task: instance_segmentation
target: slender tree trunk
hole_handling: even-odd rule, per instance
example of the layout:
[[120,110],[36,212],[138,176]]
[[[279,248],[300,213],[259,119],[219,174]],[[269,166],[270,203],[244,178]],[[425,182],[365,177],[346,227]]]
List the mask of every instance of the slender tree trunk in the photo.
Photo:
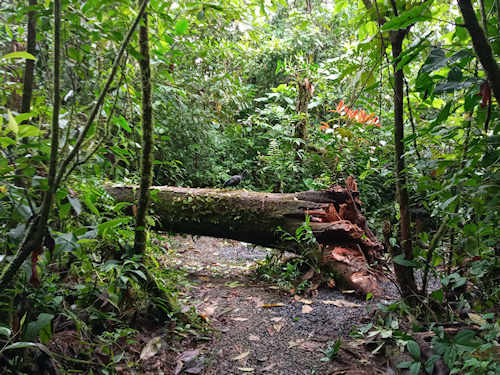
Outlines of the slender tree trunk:
[[295,126],[295,132],[294,137],[302,140],[303,141],[296,146],[297,151],[304,149],[307,137],[308,117],[308,106],[312,97],[314,89],[308,78],[301,79],[300,77],[297,77],[297,92],[296,109],[297,115],[301,117],[296,121]]
[[[404,80],[402,68],[394,71],[394,114],[395,118],[394,131],[394,137],[396,153],[396,172],[397,176],[396,185],[398,199],[400,211],[400,231],[401,247],[394,247],[393,256],[397,256],[402,252],[406,260],[413,260],[413,250],[411,238],[410,217],[409,213],[408,194],[406,183],[406,178],[404,154],[404,139],[403,92]],[[417,293],[413,269],[409,267],[394,263],[395,272],[404,298],[409,299]],[[407,32],[406,30],[398,30],[391,32],[391,43],[395,70],[399,61],[399,57],[402,51],[402,44]]]
[[149,188],[152,182],[153,164],[153,124],[152,111],[151,88],[151,77],[149,47],[148,24],[148,15],[145,11],[139,31],[139,41],[141,57],[139,63],[141,72],[142,90],[142,144],[141,167],[140,171],[141,175],[140,187],[136,215],[135,240],[134,249],[136,254],[144,252],[146,245],[146,217],[150,196]]
[[0,290],[3,290],[10,285],[17,271],[24,261],[32,252],[40,249],[43,245],[43,240],[47,231],[47,224],[54,194],[56,190],[56,174],[59,143],[59,123],[60,101],[60,37],[61,17],[60,0],[54,0],[54,90],[51,133],[51,149],[47,181],[49,188],[43,198],[39,214],[31,220],[29,227],[14,259],[5,270],[0,279]]
[[500,103],[500,68],[495,59],[490,45],[484,32],[480,26],[473,7],[470,0],[458,0],[458,4],[465,22],[465,26],[471,37],[473,46],[479,60],[485,71],[497,102]]
[[[21,109],[21,113],[26,113],[30,112],[31,101],[34,83],[34,75],[35,61],[30,59],[26,59],[24,72],[23,83],[23,91]],[[31,9],[28,13],[27,47],[27,52],[35,56],[36,42],[36,11]],[[29,6],[34,8],[37,4],[37,0],[29,0]]]

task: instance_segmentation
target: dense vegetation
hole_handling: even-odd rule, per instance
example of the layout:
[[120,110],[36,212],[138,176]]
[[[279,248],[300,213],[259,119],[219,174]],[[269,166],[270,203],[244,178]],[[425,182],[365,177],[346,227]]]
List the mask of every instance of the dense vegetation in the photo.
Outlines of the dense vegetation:
[[[146,215],[148,184],[219,188],[227,178],[246,169],[249,173],[242,186],[249,190],[283,192],[326,188],[352,174],[357,177],[370,226],[386,239],[387,257],[392,259],[403,298],[386,312],[411,318],[408,330],[436,329],[435,351],[454,372],[494,374],[498,369],[500,234],[500,9],[498,0],[465,1],[339,0],[180,2],[157,0],[132,2],[121,0],[0,1],[0,307],[0,367],[29,373],[31,364],[21,349],[33,350],[39,358],[48,354],[40,345],[50,343],[55,320],[72,323],[80,335],[102,348],[134,334],[148,318],[175,326],[180,331],[205,328],[193,311],[180,308],[178,290],[185,281],[178,271],[163,268],[157,260],[163,251],[152,228],[156,218]],[[102,188],[108,182],[140,183],[143,194],[134,221],[128,204],[114,202]],[[386,335],[385,339],[404,340],[414,360],[406,364],[415,375],[420,369],[420,357],[409,338]],[[90,350],[80,362],[64,358],[69,368],[92,368]],[[453,321],[463,328],[454,336],[446,336],[442,328]],[[428,279],[441,280],[439,289],[427,289]],[[384,329],[390,319],[374,322],[373,329]]]

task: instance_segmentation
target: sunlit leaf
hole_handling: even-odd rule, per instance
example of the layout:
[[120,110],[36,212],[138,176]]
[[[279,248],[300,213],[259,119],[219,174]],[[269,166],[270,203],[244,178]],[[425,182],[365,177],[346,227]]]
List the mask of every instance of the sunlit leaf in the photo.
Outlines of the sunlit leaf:
[[187,30],[189,25],[187,19],[183,19],[185,18],[178,20],[175,26],[175,33],[180,36],[185,34]]
[[430,18],[428,10],[433,1],[426,1],[425,3],[417,6],[415,6],[410,9],[403,12],[397,16],[391,19],[382,26],[381,30],[383,31],[403,29],[410,25],[420,21],[426,20]]
[[30,60],[36,61],[36,58],[31,54],[25,51],[17,51],[19,52],[14,52],[1,56],[0,59],[7,59],[22,58]]

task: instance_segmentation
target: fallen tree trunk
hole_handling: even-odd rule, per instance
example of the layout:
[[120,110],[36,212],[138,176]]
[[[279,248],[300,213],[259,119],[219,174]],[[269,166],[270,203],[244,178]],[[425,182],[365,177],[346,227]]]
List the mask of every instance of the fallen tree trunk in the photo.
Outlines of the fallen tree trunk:
[[[181,233],[227,238],[299,253],[304,248],[296,241],[291,241],[289,236],[283,236],[284,232],[294,235],[297,229],[303,225],[307,214],[310,218],[310,226],[317,242],[321,245],[323,263],[332,267],[348,285],[364,293],[377,293],[377,282],[367,266],[380,257],[383,247],[367,226],[366,219],[361,213],[361,205],[355,179],[350,176],[346,182],[347,188],[336,185],[327,190],[281,194],[235,190],[207,189],[199,189],[164,186],[151,187],[152,205],[153,214],[158,218],[158,229]],[[137,186],[113,185],[105,188],[117,201],[134,202],[137,194]]]

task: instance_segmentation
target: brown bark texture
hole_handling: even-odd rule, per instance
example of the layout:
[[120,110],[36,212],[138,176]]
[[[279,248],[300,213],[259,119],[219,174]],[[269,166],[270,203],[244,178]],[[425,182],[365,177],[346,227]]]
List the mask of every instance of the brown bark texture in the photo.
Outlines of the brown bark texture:
[[500,103],[500,68],[496,61],[484,30],[481,28],[474,9],[470,0],[458,0],[458,4],[465,22],[465,26],[471,37],[472,43],[479,60],[485,71],[497,102]]
[[[393,247],[393,257],[403,254],[406,260],[413,260],[413,250],[411,238],[411,225],[409,211],[409,203],[408,192],[406,186],[407,179],[405,170],[404,147],[404,122],[403,99],[403,92],[404,78],[402,69],[394,70],[394,136],[396,164],[396,185],[400,214],[400,239],[401,249],[398,247]],[[396,275],[403,297],[408,298],[415,296],[417,289],[413,269],[395,262],[394,267]],[[394,68],[396,68],[402,49],[402,44],[407,32],[406,30],[398,30],[391,32],[391,43],[394,62]]]
[[[30,112],[31,102],[34,83],[34,77],[35,61],[26,58],[23,80],[23,91],[21,108],[20,113],[26,113]],[[27,48],[27,52],[34,56],[36,53],[36,11],[32,9],[28,13]],[[29,6],[34,8],[37,4],[37,0],[29,0]]]
[[[297,88],[298,90],[296,104],[296,109],[297,113],[300,118],[296,121],[295,126],[295,137],[301,139],[305,142],[307,138],[308,116],[308,107],[314,91],[314,89],[310,81],[306,78],[302,79],[297,76]],[[298,149],[304,149],[304,143],[300,143],[298,146]]]
[[[322,250],[323,265],[330,267],[349,286],[365,294],[369,293],[380,294],[377,275],[368,268],[369,264],[380,258],[383,247],[367,225],[366,217],[361,213],[361,204],[355,180],[350,176],[346,182],[346,188],[336,185],[324,191],[309,191],[284,194],[214,189],[200,189],[164,186],[155,186],[150,188],[152,197],[152,210],[158,221],[157,229],[180,233],[227,238],[300,253],[302,247],[295,241],[287,240],[283,233],[293,234],[305,221],[307,214],[310,218],[310,226],[315,237]],[[134,202],[138,191],[137,186],[123,185],[106,186],[106,189],[117,201]]]

